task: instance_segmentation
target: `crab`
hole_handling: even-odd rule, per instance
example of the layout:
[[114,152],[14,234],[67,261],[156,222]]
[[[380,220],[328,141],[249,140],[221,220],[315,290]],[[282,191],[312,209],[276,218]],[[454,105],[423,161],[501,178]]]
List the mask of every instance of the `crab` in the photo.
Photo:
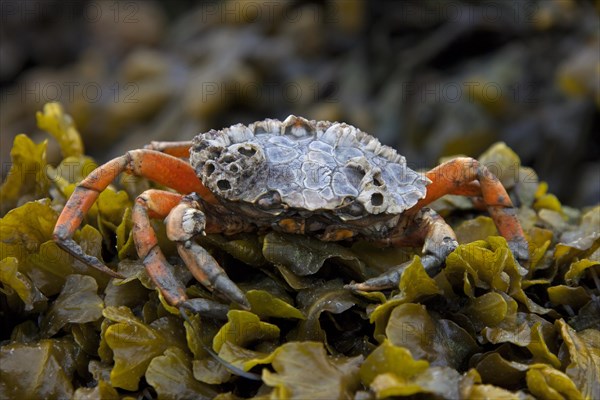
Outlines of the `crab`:
[[[96,258],[86,254],[72,238],[87,212],[103,190],[122,172],[143,176],[175,191],[149,189],[136,198],[132,214],[134,243],[138,254],[155,285],[170,305],[199,312],[210,307],[200,299],[189,299],[158,245],[157,237],[150,223],[151,218],[164,218],[168,239],[175,242],[179,254],[194,277],[207,288],[246,309],[251,307],[245,295],[210,254],[195,240],[195,236],[210,233],[232,234],[272,230],[315,237],[327,241],[365,239],[382,246],[423,246],[422,264],[430,276],[439,272],[446,258],[458,245],[453,229],[427,204],[447,194],[471,196],[486,208],[517,259],[528,260],[528,246],[511,200],[502,184],[486,167],[473,158],[454,158],[425,173],[419,173],[409,168],[404,157],[372,136],[348,124],[324,121],[310,121],[300,117],[290,116],[283,121],[268,119],[247,125],[239,124],[197,135],[191,142],[153,142],[143,149],[133,150],[102,165],[80,182],[66,204],[56,224],[53,236],[58,245],[85,263],[118,278],[123,278]],[[348,289],[369,291],[395,287],[406,266],[406,262],[364,282],[347,284]]]

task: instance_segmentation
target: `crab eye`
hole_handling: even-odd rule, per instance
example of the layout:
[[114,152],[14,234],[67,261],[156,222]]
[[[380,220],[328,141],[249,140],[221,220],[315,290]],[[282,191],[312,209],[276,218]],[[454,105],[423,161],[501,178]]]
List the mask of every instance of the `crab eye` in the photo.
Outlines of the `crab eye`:
[[360,216],[364,214],[364,208],[359,202],[355,201],[355,198],[347,196],[344,199],[339,211],[350,216],[355,217]]
[[281,197],[278,191],[270,191],[259,198],[257,202],[256,201],[257,206],[263,209],[270,209],[281,206]]
[[346,206],[354,202],[356,200],[352,197],[347,196],[343,198],[341,206]]

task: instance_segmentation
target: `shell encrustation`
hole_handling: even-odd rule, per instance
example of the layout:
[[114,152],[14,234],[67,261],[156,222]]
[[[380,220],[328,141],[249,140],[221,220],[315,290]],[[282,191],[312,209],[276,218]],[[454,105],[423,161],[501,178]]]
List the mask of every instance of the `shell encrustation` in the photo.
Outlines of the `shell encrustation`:
[[405,159],[392,148],[382,144],[375,138],[348,124],[324,121],[309,121],[300,117],[290,116],[283,121],[268,119],[247,125],[238,124],[221,130],[212,130],[194,137],[190,161],[203,183],[218,197],[226,201],[250,203],[262,209],[293,209],[301,211],[334,210],[353,218],[375,214],[398,214],[411,207],[424,197],[429,180],[423,175],[408,168]]

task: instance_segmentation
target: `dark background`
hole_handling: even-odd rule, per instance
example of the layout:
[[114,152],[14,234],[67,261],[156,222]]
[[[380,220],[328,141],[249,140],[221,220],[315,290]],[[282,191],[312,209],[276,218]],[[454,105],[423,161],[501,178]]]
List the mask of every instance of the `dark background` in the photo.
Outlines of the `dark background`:
[[[383,142],[398,148],[414,168],[433,167],[440,157],[458,153],[477,156],[496,141],[504,141],[518,153],[524,165],[532,166],[566,205],[585,206],[600,202],[600,157],[598,109],[600,105],[599,2],[558,0],[422,1],[367,2],[350,0],[300,2],[272,0],[222,1],[0,1],[0,153],[3,175],[8,171],[10,146],[15,135],[24,131],[39,140],[47,137],[35,127],[35,113],[48,101],[61,101],[76,121],[85,141],[87,152],[101,162],[153,140],[185,140],[204,130],[268,118],[283,118],[292,113],[312,119],[343,120],[379,137]],[[50,141],[49,160],[59,160],[58,148]]]

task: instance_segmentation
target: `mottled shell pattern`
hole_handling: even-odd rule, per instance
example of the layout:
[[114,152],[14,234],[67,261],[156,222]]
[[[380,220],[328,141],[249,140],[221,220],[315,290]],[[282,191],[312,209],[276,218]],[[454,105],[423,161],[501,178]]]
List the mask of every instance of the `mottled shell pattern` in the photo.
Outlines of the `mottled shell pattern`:
[[283,121],[268,119],[248,125],[239,124],[220,130],[212,130],[194,137],[190,161],[203,183],[225,204],[229,202],[247,203],[276,215],[291,209],[299,211],[336,213],[341,220],[352,220],[376,214],[399,214],[416,204],[424,196],[429,179],[407,167],[405,159],[392,148],[382,144],[375,138],[348,124],[324,121],[309,121],[300,117],[290,116]]

